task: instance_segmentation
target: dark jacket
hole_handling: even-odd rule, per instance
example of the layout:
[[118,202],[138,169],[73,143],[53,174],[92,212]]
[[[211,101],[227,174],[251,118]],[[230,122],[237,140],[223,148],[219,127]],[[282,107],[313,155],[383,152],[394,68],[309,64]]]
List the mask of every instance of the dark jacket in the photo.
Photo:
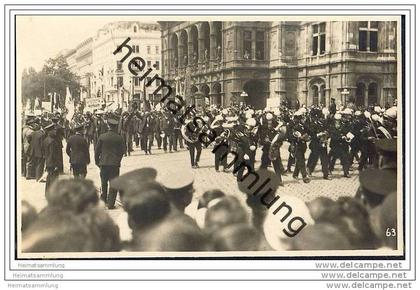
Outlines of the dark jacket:
[[62,150],[61,145],[57,139],[50,136],[47,136],[44,140],[43,145],[44,149],[44,153],[45,163],[46,168],[53,168],[57,167],[58,168],[61,166],[61,162],[60,155],[62,155]]
[[85,165],[90,163],[89,146],[86,140],[83,136],[79,134],[76,134],[71,136],[68,140],[68,142],[66,148],[66,152],[67,154],[70,158],[69,162],[71,163],[69,164],[83,164]]
[[122,136],[113,131],[108,131],[100,136],[97,143],[95,151],[95,161],[96,165],[101,166],[120,166],[121,160],[126,150],[125,142]]
[[42,130],[38,130],[34,132],[33,132],[31,136],[31,142],[30,146],[31,150],[31,154],[33,158],[43,158],[44,156],[44,147],[43,143],[46,136],[45,132]]

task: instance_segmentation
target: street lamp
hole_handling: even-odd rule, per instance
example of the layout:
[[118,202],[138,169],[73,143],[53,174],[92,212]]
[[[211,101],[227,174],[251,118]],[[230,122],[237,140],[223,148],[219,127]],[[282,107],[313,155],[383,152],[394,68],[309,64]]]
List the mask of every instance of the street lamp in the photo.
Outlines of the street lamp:
[[343,97],[344,101],[345,106],[347,103],[347,97],[350,93],[346,87],[341,93]]
[[248,96],[248,94],[244,91],[240,94],[241,100],[239,101],[245,103],[245,101]]

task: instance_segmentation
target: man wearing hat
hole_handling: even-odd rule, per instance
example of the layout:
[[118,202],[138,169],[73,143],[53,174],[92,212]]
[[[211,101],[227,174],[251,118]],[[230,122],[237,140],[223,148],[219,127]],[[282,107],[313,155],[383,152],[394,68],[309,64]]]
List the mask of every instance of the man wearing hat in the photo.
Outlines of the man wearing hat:
[[63,159],[63,154],[62,152],[63,144],[62,142],[65,136],[65,128],[59,123],[61,120],[61,116],[59,112],[56,112],[51,118],[51,120],[54,125],[55,133],[56,131],[55,137],[57,140],[57,142],[60,146],[60,153],[57,157],[59,164],[59,173],[63,173],[64,172]]
[[23,177],[26,177],[26,179],[31,179],[35,177],[35,174],[32,161],[31,158],[31,139],[34,132],[33,127],[34,118],[31,116],[26,115],[25,124],[22,129],[22,151],[21,162],[22,160],[21,166],[22,164],[21,172]]
[[51,123],[45,127],[45,131],[47,132],[47,136],[43,142],[44,155],[45,161],[45,167],[48,174],[46,179],[46,183],[45,192],[47,192],[54,181],[58,179],[60,171],[60,168],[62,160],[62,149],[61,145],[57,136],[57,132],[55,128],[55,124]]
[[66,148],[66,152],[70,159],[71,167],[73,171],[73,176],[76,178],[85,178],[87,173],[87,166],[90,162],[89,145],[86,140],[83,136],[82,133],[84,129],[84,124],[77,124],[74,128],[75,134],[71,136],[68,140]]
[[356,194],[356,198],[361,199],[363,203],[364,203],[368,210],[370,210],[380,205],[388,195],[395,193],[397,190],[397,175],[395,171],[391,170],[372,169],[368,169],[361,172],[359,176],[360,186]]
[[397,140],[395,139],[380,139],[375,141],[375,144],[376,150],[379,156],[379,160],[378,165],[379,165],[379,169],[386,170],[391,170],[397,172],[398,161],[397,156]]
[[119,121],[115,119],[109,118],[107,122],[109,128],[107,132],[99,136],[95,152],[95,162],[98,167],[100,167],[101,187],[102,193],[101,198],[107,205],[109,209],[114,209],[117,191],[110,187],[108,195],[108,182],[119,175],[121,161],[126,150],[124,138],[117,133]]

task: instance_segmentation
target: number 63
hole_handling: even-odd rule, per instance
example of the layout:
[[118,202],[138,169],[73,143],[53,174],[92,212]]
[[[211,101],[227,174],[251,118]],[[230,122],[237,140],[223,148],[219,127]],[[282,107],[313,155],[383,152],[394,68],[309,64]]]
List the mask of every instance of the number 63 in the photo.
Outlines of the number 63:
[[396,232],[395,228],[387,228],[385,233],[386,235],[386,237],[395,236],[396,236]]

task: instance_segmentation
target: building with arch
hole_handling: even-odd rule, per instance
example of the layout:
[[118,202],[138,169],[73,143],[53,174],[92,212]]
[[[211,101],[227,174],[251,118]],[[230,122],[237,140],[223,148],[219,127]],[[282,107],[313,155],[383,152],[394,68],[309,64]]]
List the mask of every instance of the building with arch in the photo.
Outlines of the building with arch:
[[397,21],[332,21],[310,22],[296,21],[262,22],[197,21],[195,22],[161,22],[162,70],[163,79],[175,89],[175,93],[185,97],[188,103],[203,103],[221,105],[244,102],[258,108],[278,105],[283,101],[293,105],[297,104],[316,105],[329,105],[333,97],[337,104],[355,103],[360,106],[391,103],[397,96]]

